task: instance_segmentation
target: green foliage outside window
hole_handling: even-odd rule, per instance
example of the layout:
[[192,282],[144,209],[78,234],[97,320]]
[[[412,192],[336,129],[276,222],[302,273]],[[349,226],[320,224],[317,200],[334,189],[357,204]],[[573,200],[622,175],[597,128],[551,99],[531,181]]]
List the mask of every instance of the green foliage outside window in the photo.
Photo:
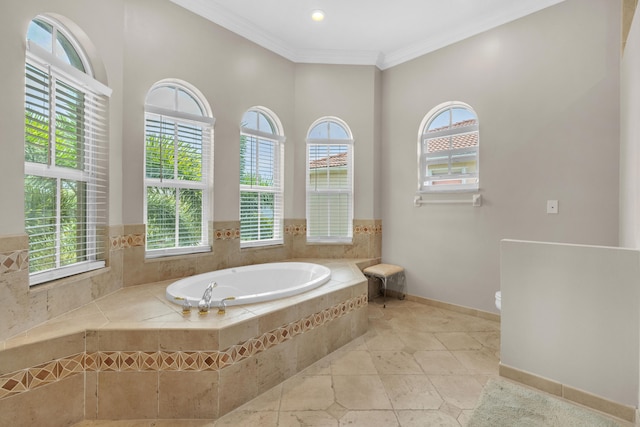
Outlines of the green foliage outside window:
[[275,235],[274,218],[275,220],[276,199],[274,193],[261,191],[260,188],[270,188],[273,184],[273,178],[266,178],[261,176],[252,156],[255,152],[257,142],[255,137],[241,135],[240,140],[240,184],[252,188],[240,191],[240,235],[241,241],[253,241],[273,239]]
[[[154,123],[155,128],[161,125],[162,129],[159,133],[146,133],[146,177],[159,179],[160,183],[154,186],[147,186],[147,250],[157,249],[196,246],[203,244],[202,239],[203,191],[198,189],[176,188],[162,185],[164,183],[186,181],[200,181],[202,177],[202,128],[195,126],[188,126],[164,121],[160,123]],[[152,121],[148,120],[148,127]]]

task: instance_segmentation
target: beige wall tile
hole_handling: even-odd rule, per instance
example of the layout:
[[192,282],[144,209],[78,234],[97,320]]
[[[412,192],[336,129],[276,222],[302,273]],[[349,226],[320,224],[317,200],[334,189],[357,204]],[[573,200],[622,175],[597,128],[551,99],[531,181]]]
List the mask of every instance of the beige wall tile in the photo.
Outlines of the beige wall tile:
[[256,355],[258,392],[262,393],[274,387],[293,375],[297,372],[297,346],[298,336],[296,338],[286,341],[278,345]]
[[0,375],[31,367],[67,356],[84,352],[85,345],[84,340],[84,332],[82,332],[30,344],[27,344],[0,351]]
[[325,336],[327,348],[327,353],[322,354],[322,356],[338,349],[352,340],[351,321],[353,315],[353,311],[331,321],[323,326],[325,330]]
[[85,382],[84,387],[85,399],[84,406],[85,414],[84,418],[88,420],[93,420],[97,419],[98,407],[98,401],[97,397],[98,389],[97,390],[98,382],[98,372],[85,372]]
[[186,351],[210,351],[219,349],[219,331],[210,329],[195,329],[191,330],[177,329],[173,330],[161,329],[159,331],[159,350]]
[[151,419],[157,417],[158,372],[99,372],[98,377],[98,406],[97,419]]
[[251,358],[242,361],[220,371],[219,390],[219,414],[223,415],[250,400],[258,395],[257,370],[257,364],[255,358]]
[[96,333],[98,340],[98,350],[103,351],[143,351],[152,352],[158,350],[159,333],[157,329],[150,329],[148,330],[101,330]]
[[[219,345],[220,349],[224,349],[236,344],[242,343],[243,342],[258,335],[258,319],[253,317],[250,319],[232,326],[226,327],[220,331],[219,340]],[[215,309],[210,315],[216,315]]]
[[24,235],[7,235],[0,237],[0,253],[10,252],[27,249],[29,245],[28,241],[28,237],[25,233]]
[[500,363],[499,370],[499,375],[546,392],[558,396],[562,396],[562,385],[557,382],[513,368]]
[[627,421],[634,422],[635,416],[635,408],[611,401],[575,388],[563,385],[563,397],[568,400],[572,401],[617,417]]
[[202,372],[161,372],[159,376],[158,395],[159,419],[207,419],[217,418],[218,412],[218,372],[206,371]]
[[316,328],[308,331],[298,337],[297,352],[297,369],[299,371],[309,366],[328,353],[328,348],[326,340],[327,332],[325,327],[321,328]]
[[258,333],[261,334],[270,331],[299,319],[299,311],[297,305],[295,306],[263,315],[258,318]]
[[8,423],[2,425],[23,426],[54,426],[72,425],[83,420],[84,416],[84,376],[76,375],[54,383],[8,398],[0,399],[0,421],[4,420]]

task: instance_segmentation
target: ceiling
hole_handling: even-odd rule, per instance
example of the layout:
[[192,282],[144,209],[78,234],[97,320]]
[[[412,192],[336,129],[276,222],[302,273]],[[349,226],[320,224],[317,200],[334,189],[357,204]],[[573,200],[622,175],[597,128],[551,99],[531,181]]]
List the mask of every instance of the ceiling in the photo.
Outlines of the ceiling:
[[[383,70],[558,3],[565,0],[317,0],[170,0],[173,2],[294,62],[312,63],[375,65]],[[324,10],[326,17],[321,23],[311,20],[311,12],[316,9]]]

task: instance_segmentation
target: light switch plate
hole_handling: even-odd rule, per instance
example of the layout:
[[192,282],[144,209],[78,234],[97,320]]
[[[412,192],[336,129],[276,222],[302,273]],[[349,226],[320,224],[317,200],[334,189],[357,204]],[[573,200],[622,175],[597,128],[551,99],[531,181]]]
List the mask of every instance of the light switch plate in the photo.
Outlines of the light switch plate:
[[559,207],[558,200],[547,200],[547,213],[550,214],[558,214],[559,210]]

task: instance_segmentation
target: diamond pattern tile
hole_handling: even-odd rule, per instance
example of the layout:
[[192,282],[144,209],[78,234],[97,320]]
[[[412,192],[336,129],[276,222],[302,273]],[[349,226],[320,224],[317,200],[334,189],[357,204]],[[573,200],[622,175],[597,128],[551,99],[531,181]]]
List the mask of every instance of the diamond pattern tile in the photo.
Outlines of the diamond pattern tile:
[[[193,351],[162,351],[154,352],[132,351],[112,351],[84,352],[48,362],[31,368],[19,371],[0,377],[0,399],[4,398],[55,382],[68,377],[91,371],[109,372],[114,371],[187,371],[220,370],[246,359],[316,327],[320,326],[368,303],[367,295],[364,294],[329,308],[282,326],[241,343],[220,351],[207,352]],[[138,242],[132,235],[117,239],[112,237],[112,249],[122,244],[129,245]]]

